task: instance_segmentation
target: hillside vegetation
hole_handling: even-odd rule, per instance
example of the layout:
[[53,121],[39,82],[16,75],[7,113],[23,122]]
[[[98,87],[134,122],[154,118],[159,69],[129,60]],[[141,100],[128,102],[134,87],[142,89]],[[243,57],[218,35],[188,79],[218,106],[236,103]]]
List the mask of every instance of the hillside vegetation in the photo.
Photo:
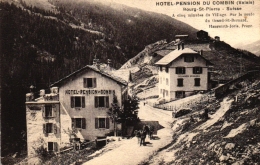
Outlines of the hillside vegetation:
[[[198,103],[197,106],[192,108],[192,112],[189,114],[176,119],[172,124],[172,128],[174,132],[171,144],[161,149],[154,155],[152,159],[146,161],[147,164],[218,164],[231,164],[235,165],[244,164],[258,164],[260,161],[260,112],[260,80],[259,77],[255,79],[245,80],[237,85],[230,93],[218,99],[212,97],[208,100]],[[207,119],[202,115],[206,108],[209,114],[209,118]]]

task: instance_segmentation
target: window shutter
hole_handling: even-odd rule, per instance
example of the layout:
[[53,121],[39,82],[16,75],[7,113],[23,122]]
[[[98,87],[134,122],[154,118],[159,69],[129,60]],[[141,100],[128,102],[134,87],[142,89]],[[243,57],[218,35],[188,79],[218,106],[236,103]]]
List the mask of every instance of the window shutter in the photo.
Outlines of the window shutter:
[[175,68],[176,74],[178,74],[178,68]]
[[95,97],[95,108],[99,107],[98,106],[98,97]]
[[183,74],[187,73],[186,72],[186,69],[184,67],[183,69]]
[[82,108],[85,108],[85,97],[83,96],[81,97],[82,101],[81,99],[82,103]]
[[58,116],[56,115],[57,111],[56,105],[52,105],[52,116],[54,117]]
[[56,124],[53,124],[53,133],[56,134],[58,133],[57,129],[58,129]]
[[46,134],[46,124],[43,124],[43,133]]
[[98,129],[98,123],[99,119],[97,118],[95,118],[95,128]]
[[193,68],[193,74],[195,74],[196,73],[195,68],[194,66]]
[[54,148],[54,151],[57,152],[58,152],[58,143],[56,142],[53,143],[54,147],[53,145]]
[[92,81],[94,89],[95,87],[96,89],[96,78],[93,78]]
[[106,121],[106,128],[109,129],[109,118],[107,116]]
[[109,96],[106,96],[105,99],[106,99],[105,102],[107,108],[109,108]]
[[204,68],[200,67],[200,71],[202,72],[199,73],[203,73],[203,69]]
[[43,107],[42,110],[42,116],[45,117],[46,117],[45,114],[45,107]]
[[82,129],[86,129],[86,119],[84,118],[82,118]]
[[86,88],[87,88],[87,79],[85,78],[83,78],[83,87]]
[[74,108],[75,106],[75,97],[72,96],[71,99],[71,108]]
[[72,118],[72,128],[75,128],[76,124],[75,126],[76,122],[75,124],[76,121],[75,118]]

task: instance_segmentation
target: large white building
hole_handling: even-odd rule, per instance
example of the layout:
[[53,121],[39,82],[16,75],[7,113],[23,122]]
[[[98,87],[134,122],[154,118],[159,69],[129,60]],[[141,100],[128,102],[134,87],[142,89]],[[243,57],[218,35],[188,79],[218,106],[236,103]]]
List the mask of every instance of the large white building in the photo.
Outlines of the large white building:
[[59,152],[64,147],[70,145],[71,133],[73,129],[76,133],[75,137],[80,138],[81,141],[86,140],[95,140],[97,137],[104,136],[109,133],[114,131],[114,125],[107,113],[115,96],[116,96],[120,107],[127,96],[127,82],[119,77],[116,77],[110,73],[99,68],[99,65],[88,65],[83,68],[73,73],[51,85],[51,93],[45,95],[45,90],[40,90],[40,97],[36,99],[33,99],[33,93],[28,93],[26,96],[26,106],[27,134],[28,158],[33,157],[35,153],[34,149],[42,145],[49,151]]
[[168,54],[158,61],[156,64],[159,68],[159,74],[158,72],[159,78],[159,97],[164,101],[169,101],[188,96],[192,94],[197,91],[204,91],[208,90],[209,86],[209,77],[208,67],[213,64],[206,59],[197,52],[189,48],[184,48],[184,44],[178,44],[178,48]]

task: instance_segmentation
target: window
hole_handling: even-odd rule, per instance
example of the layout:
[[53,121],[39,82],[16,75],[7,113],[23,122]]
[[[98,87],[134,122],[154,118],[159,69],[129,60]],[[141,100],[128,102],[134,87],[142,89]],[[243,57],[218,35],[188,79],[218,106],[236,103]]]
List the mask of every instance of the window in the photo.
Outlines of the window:
[[176,74],[185,74],[185,67],[176,67]]
[[178,87],[182,87],[183,85],[183,79],[182,78],[178,78],[177,81],[177,85]]
[[160,68],[160,71],[162,71],[162,66],[158,67]]
[[43,124],[43,133],[46,134],[51,133],[55,133],[56,134],[57,133],[57,129],[58,129],[56,124],[52,123],[47,123]]
[[85,97],[83,96],[71,96],[71,108],[85,108]]
[[194,86],[200,86],[200,78],[195,78],[194,81],[195,85],[194,83]]
[[185,96],[185,92],[183,91],[176,91],[176,98],[184,98]]
[[84,78],[84,83],[83,84],[84,88],[95,88],[96,86],[96,78]]
[[193,70],[193,74],[202,74],[202,67],[194,67]]
[[168,83],[168,78],[166,78],[166,85],[168,85],[169,81]]
[[194,62],[194,56],[190,55],[189,56],[185,56],[184,58],[184,62]]
[[169,69],[170,68],[166,67],[165,68],[166,73],[168,73]]
[[42,112],[42,116],[45,117],[55,117],[56,115],[56,106],[54,105],[45,105]]
[[103,128],[109,129],[109,118],[107,117],[98,117],[100,118],[95,118],[95,127],[96,129]]
[[85,118],[79,118],[81,117],[77,118],[72,118],[72,128],[79,128],[86,129],[86,122]]
[[50,151],[58,151],[58,146],[57,142],[48,142],[48,146],[47,150]]
[[165,90],[166,96],[168,96],[168,90]]
[[109,106],[109,96],[96,96],[95,99],[95,105],[96,109],[98,107],[104,107],[108,108]]

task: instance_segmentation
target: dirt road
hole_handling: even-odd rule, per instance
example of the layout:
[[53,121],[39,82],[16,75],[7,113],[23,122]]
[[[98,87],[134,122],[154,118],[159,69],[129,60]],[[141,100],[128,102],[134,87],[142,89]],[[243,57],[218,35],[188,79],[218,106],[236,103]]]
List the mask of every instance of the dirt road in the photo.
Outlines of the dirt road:
[[[144,162],[148,160],[158,149],[163,147],[170,143],[172,139],[172,130],[169,123],[172,122],[171,112],[153,108],[148,105],[144,106],[143,102],[140,102],[139,107],[140,107],[139,111],[139,115],[138,115],[141,120],[147,120],[151,121],[152,120],[159,121],[159,124],[166,128],[159,130],[157,134],[158,138],[157,140],[151,140],[146,137],[146,142],[148,142],[146,146],[140,146],[137,142],[137,138],[127,139],[123,139],[120,141],[116,141],[109,144],[105,147],[112,149],[112,150],[100,155],[83,164],[86,165],[136,165]],[[115,145],[116,142],[119,145]],[[112,147],[115,146],[115,148]]]

